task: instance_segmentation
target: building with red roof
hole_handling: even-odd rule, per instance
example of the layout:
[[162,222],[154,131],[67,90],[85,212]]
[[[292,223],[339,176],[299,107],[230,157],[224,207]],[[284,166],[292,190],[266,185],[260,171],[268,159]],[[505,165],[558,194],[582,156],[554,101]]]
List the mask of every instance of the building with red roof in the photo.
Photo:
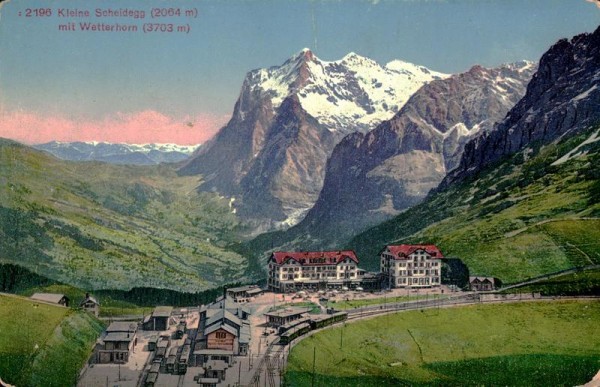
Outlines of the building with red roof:
[[342,251],[285,252],[275,252],[270,255],[268,266],[269,271],[268,278],[268,288],[275,291],[286,292],[304,289],[312,289],[341,288],[345,287],[352,288],[359,286],[366,272],[358,267],[359,261],[354,251],[350,250]]
[[437,246],[433,245],[416,245],[402,244],[400,245],[389,245],[384,248],[380,254],[381,260],[380,266],[382,275],[383,273],[388,279],[387,285],[391,288],[404,287],[411,288],[434,287],[440,286],[441,282],[441,270],[443,254]]

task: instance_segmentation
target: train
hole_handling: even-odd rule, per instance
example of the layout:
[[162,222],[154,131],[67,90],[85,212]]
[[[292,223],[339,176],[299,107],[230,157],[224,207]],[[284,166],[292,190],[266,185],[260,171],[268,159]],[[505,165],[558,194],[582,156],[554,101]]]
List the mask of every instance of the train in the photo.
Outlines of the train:
[[311,319],[310,324],[312,330],[324,327],[338,322],[345,321],[348,317],[348,312],[337,312],[323,317],[319,316],[315,316],[315,317]]
[[282,325],[278,328],[278,333],[279,335],[283,335],[284,333],[297,326],[304,323],[310,323],[311,318],[309,317],[302,317],[302,318],[292,321],[286,324]]
[[305,334],[311,330],[311,327],[309,323],[303,323],[290,329],[286,332],[280,336],[279,343],[283,345],[287,345],[296,338]]
[[182,350],[178,359],[177,368],[177,373],[181,375],[182,375],[186,374],[188,366],[188,363],[191,352],[191,344],[187,342],[184,345]]
[[344,321],[348,318],[348,312],[340,312],[322,317],[320,316],[315,316],[295,321],[280,327],[279,336],[280,334],[279,343],[283,345],[287,345],[295,339],[309,332],[309,331],[325,327],[339,322]]
[[146,387],[153,387],[157,381],[160,369],[160,363],[153,363],[146,377],[144,385]]
[[177,355],[180,347],[176,346],[172,346],[170,350],[168,356],[166,360],[166,373],[174,374],[177,370],[176,369],[177,359]]
[[182,321],[177,325],[175,335],[175,339],[182,339],[186,331],[187,325],[185,321]]

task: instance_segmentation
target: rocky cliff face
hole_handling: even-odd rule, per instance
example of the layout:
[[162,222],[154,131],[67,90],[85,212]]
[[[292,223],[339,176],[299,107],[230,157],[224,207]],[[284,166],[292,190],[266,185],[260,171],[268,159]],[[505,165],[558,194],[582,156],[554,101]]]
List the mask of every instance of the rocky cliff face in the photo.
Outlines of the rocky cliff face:
[[231,121],[185,165],[179,172],[183,174],[202,174],[204,179],[200,189],[215,191],[234,198],[237,214],[268,229],[295,224],[315,202],[322,187],[325,163],[333,148],[346,134],[357,132],[367,132],[383,121],[392,117],[416,90],[429,81],[445,78],[445,74],[433,72],[423,67],[397,61],[381,66],[371,60],[352,53],[338,61],[328,62],[320,60],[310,50],[303,50],[280,66],[251,71],[246,77]]
[[467,72],[431,82],[416,92],[394,118],[381,124],[368,134],[355,133],[346,137],[336,146],[328,163],[323,188],[315,205],[300,224],[291,230],[291,234],[305,235],[314,240],[324,239],[330,242],[339,241],[350,235],[391,217],[421,201],[431,189],[436,187],[448,172],[457,166],[466,142],[476,134],[489,131],[495,122],[502,120],[511,107],[525,94],[526,86],[536,67],[532,62],[521,62],[489,70],[476,65]]
[[570,40],[563,39],[550,48],[541,58],[538,71],[533,77],[527,89],[527,93],[494,130],[483,133],[467,144],[459,166],[443,180],[441,187],[447,186],[468,176],[475,174],[483,168],[507,155],[523,149],[535,143],[547,143],[561,137],[587,128],[591,125],[600,122],[600,27],[594,33],[579,35]]

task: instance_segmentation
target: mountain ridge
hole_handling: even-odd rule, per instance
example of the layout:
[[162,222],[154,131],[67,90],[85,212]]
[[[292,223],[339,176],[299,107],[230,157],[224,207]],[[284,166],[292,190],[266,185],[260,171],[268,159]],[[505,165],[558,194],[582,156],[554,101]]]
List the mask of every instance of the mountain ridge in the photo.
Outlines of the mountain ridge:
[[596,92],[600,78],[600,70],[597,65],[600,55],[600,27],[595,32],[561,40],[551,47],[541,58],[538,71],[529,84],[525,95],[491,131],[481,133],[467,144],[459,164],[424,201],[396,217],[357,235],[345,247],[357,249],[357,253],[368,259],[366,265],[377,265],[375,246],[391,243],[436,243],[445,253],[458,256],[468,264],[472,272],[500,277],[506,282],[517,281],[558,270],[600,263],[600,246],[596,242],[600,236],[600,175],[597,167],[600,162],[600,108],[600,93]]
[[228,282],[238,282],[253,274],[253,263],[234,251],[243,226],[232,212],[227,199],[211,193],[195,192],[196,178],[178,176],[172,164],[143,166],[131,165],[114,165],[97,161],[79,162],[61,160],[47,153],[10,140],[0,140],[0,254],[0,262],[17,264],[52,279],[87,289],[127,289],[144,286],[185,291],[199,291]]
[[204,181],[198,188],[203,191],[214,191],[233,198],[237,213],[243,218],[255,224],[257,232],[292,225],[314,204],[322,187],[325,163],[334,146],[348,133],[370,130],[385,117],[392,117],[414,91],[427,81],[448,76],[422,67],[405,63],[394,63],[388,69],[367,58],[351,53],[337,61],[329,62],[321,60],[306,48],[285,61],[282,65],[253,70],[247,73],[230,122],[184,164],[178,172],[183,175],[203,175]]
[[189,146],[166,143],[150,143],[140,144],[118,143],[91,141],[78,141],[70,142],[52,141],[47,143],[33,145],[32,147],[36,149],[45,151],[63,160],[78,161],[101,161],[114,164],[122,164],[149,165],[163,163],[175,163],[183,161],[189,157],[201,145],[193,145]]
[[535,64],[531,62],[520,62],[491,69],[475,66],[466,72],[428,83],[415,92],[400,111],[390,121],[385,121],[367,134],[357,132],[347,136],[338,143],[327,163],[323,187],[314,206],[300,223],[289,230],[288,241],[316,248],[322,244],[332,248],[344,238],[369,226],[385,220],[420,202],[444,177],[457,164],[465,143],[478,132],[489,130],[495,122],[501,120],[509,110],[525,94],[525,87],[535,68]]
[[[536,141],[549,142],[572,131],[577,131],[600,120],[598,97],[600,78],[600,69],[597,65],[600,61],[600,26],[592,33],[584,33],[569,39],[561,39],[551,47],[541,58],[539,68],[528,87],[527,94],[510,112],[504,121],[492,132],[483,133],[467,145],[459,166],[447,176],[441,184],[442,188],[478,172],[481,168],[523,148]],[[542,109],[542,106],[553,103],[552,109]]]

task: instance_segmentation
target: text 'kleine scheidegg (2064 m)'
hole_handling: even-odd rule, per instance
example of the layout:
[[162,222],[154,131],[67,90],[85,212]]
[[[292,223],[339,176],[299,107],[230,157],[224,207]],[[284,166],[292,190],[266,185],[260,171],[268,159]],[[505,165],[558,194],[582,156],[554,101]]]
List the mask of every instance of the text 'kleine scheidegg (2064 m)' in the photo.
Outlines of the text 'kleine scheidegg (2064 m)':
[[190,33],[191,27],[186,21],[197,18],[199,14],[198,8],[160,7],[138,8],[120,7],[96,8],[92,9],[39,7],[41,8],[28,8],[18,13],[19,17],[31,18],[33,20],[56,18],[58,22],[57,27],[59,31],[70,32],[78,31],[95,32],[120,32],[171,33],[175,32],[184,33]]

